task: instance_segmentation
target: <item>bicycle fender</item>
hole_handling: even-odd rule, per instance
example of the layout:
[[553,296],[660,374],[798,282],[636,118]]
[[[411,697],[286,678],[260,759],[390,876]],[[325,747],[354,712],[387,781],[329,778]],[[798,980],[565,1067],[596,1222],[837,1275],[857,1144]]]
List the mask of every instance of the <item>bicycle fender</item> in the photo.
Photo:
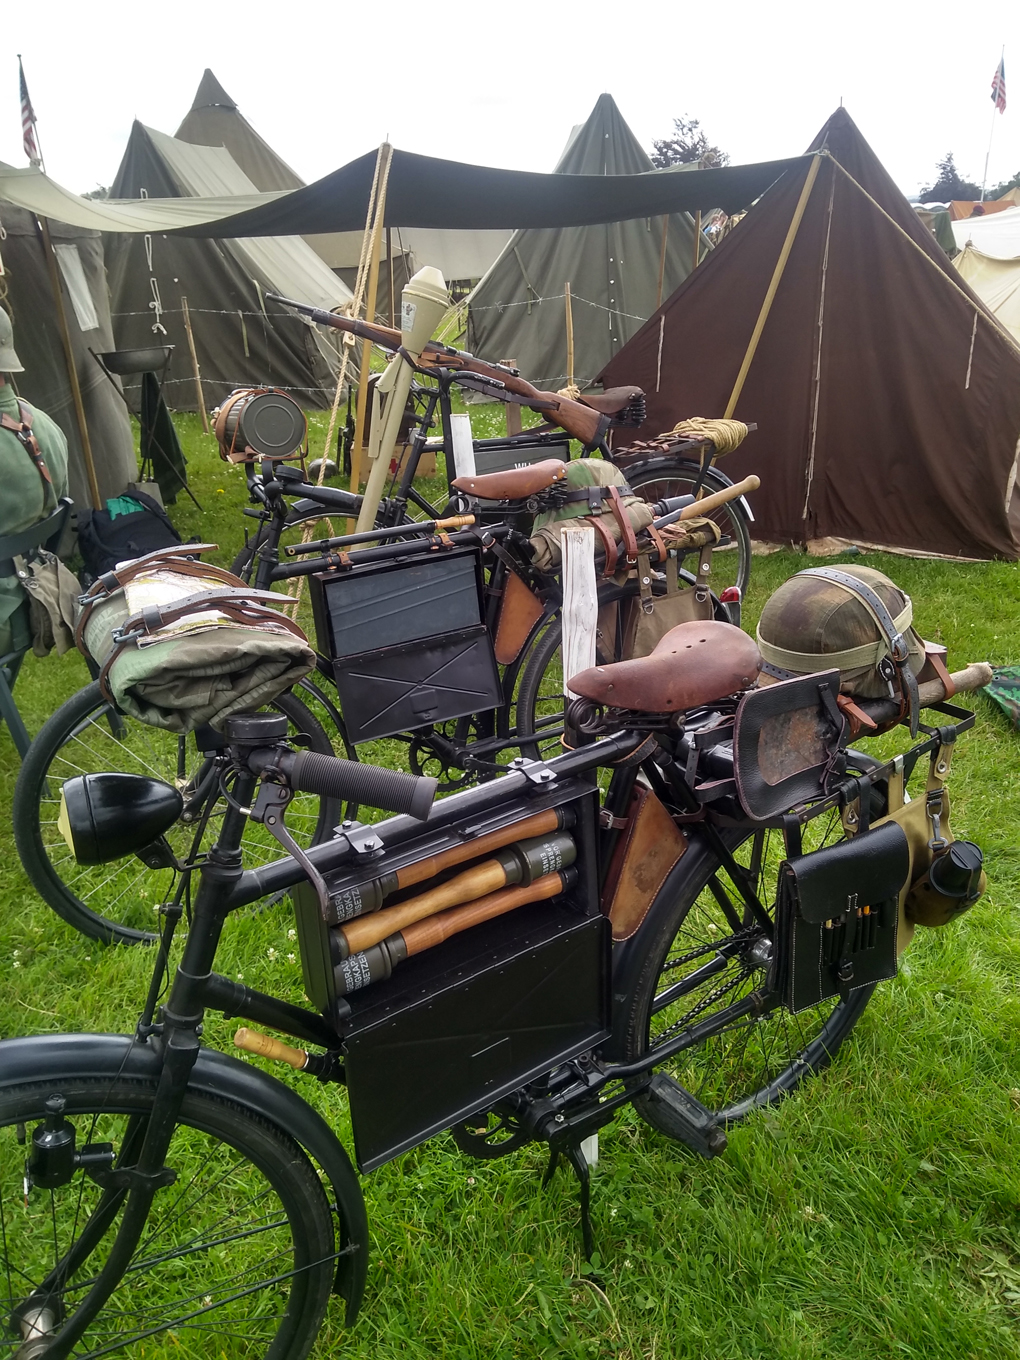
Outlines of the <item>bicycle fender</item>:
[[[289,1087],[257,1068],[210,1048],[201,1048],[188,1087],[231,1101],[274,1125],[297,1142],[326,1175],[334,1192],[340,1223],[341,1249],[351,1249],[339,1257],[334,1290],[346,1300],[345,1324],[352,1325],[359,1311],[367,1275],[369,1244],[367,1214],[359,1179],[342,1144],[322,1117]],[[26,1081],[81,1077],[159,1077],[161,1056],[148,1044],[125,1035],[80,1033],[76,1034],[44,1034],[0,1041],[0,1088]]]

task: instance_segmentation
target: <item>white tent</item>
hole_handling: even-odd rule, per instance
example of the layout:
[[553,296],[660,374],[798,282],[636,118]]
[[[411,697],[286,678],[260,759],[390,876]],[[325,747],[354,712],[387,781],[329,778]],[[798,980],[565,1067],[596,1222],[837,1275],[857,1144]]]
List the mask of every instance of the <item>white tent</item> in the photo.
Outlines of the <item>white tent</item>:
[[953,261],[960,274],[1007,330],[1020,342],[1020,206],[985,216],[973,217],[952,222],[953,233],[961,252]]

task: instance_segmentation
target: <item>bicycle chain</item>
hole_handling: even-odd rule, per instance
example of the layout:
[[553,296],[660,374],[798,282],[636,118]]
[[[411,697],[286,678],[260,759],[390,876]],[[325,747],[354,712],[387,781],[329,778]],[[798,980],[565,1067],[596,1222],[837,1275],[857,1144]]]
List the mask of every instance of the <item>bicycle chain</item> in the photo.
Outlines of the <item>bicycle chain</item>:
[[714,989],[690,1011],[655,1037],[652,1048],[666,1041],[694,1020],[751,975],[751,970],[744,968],[733,980]]

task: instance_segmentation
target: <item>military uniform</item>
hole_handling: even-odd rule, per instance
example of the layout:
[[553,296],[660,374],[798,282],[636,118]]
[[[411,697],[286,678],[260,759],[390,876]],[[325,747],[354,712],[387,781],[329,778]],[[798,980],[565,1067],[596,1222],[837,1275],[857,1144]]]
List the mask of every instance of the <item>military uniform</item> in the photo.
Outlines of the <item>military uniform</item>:
[[[16,433],[0,426],[0,537],[26,530],[55,511],[59,498],[67,494],[67,443],[63,432],[46,414],[29,406],[32,429],[49,476],[48,481]],[[0,655],[30,645],[29,612],[25,593],[16,576],[0,576]],[[14,350],[10,319],[0,308],[0,374],[24,371]],[[0,413],[17,422],[21,421],[18,398],[8,382],[0,386]]]

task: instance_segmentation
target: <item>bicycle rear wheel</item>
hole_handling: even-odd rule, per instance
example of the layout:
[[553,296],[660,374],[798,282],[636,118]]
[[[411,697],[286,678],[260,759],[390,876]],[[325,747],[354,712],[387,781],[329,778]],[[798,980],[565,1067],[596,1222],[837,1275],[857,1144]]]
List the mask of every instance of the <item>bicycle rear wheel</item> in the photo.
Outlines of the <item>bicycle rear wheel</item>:
[[[206,796],[215,802],[203,839],[210,842],[225,806],[212,782],[215,772],[197,749],[194,739],[154,728],[118,713],[102,696],[96,682],[73,696],[49,719],[34,739],[20,772],[14,798],[14,831],[19,857],[35,889],[62,918],[84,934],[106,942],[152,942],[154,912],[172,890],[174,869],[149,870],[136,856],[93,867],[78,865],[57,827],[62,783],[76,775],[111,771],[144,774],[168,781],[186,793],[185,815],[166,835],[178,859],[187,859],[201,822],[199,807],[207,800],[197,792],[207,784]],[[302,847],[327,839],[341,812],[338,801],[299,793],[288,807],[287,825]],[[290,734],[306,734],[314,752],[334,754],[328,736],[306,706],[292,694],[284,694],[270,705],[288,716]],[[260,825],[248,821],[242,846],[245,867],[255,867],[282,856],[280,846]]]
[[[658,1068],[714,1111],[722,1122],[736,1122],[755,1110],[774,1104],[829,1065],[867,1007],[874,985],[792,1015],[767,989],[772,943],[745,906],[742,891],[715,852],[693,832],[686,853],[669,876],[643,927],[632,940],[617,946],[613,969],[625,998],[617,1011],[615,1044],[623,1061],[632,1061],[659,1044],[686,1034],[691,1045]],[[763,904],[773,902],[779,866],[785,855],[782,833],[768,828],[750,833],[731,833],[730,849]],[[804,825],[804,853],[844,839],[837,810]],[[643,1118],[669,1136],[678,1137],[669,1107],[647,1095],[634,1101]],[[762,999],[756,1008],[747,1004],[754,993]]]
[[[187,1093],[165,1164],[177,1173],[175,1184],[158,1189],[143,1235],[113,1293],[72,1351],[75,1360],[128,1351],[153,1359],[229,1355],[240,1360],[303,1360],[310,1350],[325,1314],[336,1263],[336,1233],[324,1188],[304,1152],[282,1130],[227,1101],[201,1092]],[[51,1336],[73,1318],[108,1255],[121,1217],[124,1200],[79,1169],[55,1189],[33,1186],[25,1175],[33,1131],[48,1116],[46,1101],[58,1096],[64,1103],[62,1118],[74,1128],[76,1151],[109,1143],[119,1166],[130,1166],[137,1153],[155,1095],[156,1081],[83,1077],[19,1084],[0,1091],[0,1357],[11,1360],[38,1353],[25,1344]]]

